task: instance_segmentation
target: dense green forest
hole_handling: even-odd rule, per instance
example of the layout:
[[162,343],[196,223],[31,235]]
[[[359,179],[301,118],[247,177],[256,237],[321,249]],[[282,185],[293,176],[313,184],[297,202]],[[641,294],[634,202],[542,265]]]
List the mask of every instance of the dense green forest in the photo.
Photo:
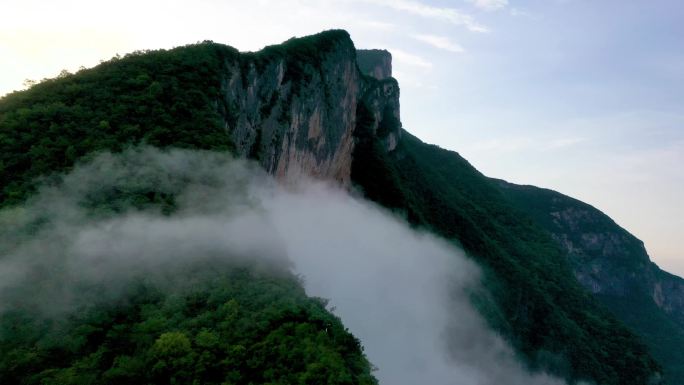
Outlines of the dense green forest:
[[[250,383],[373,383],[369,367],[357,343],[324,308],[319,300],[306,298],[293,277],[255,277],[252,271],[220,269],[205,284],[171,297],[143,284],[132,291],[129,301],[84,312],[56,331],[43,321],[21,311],[2,317],[0,342],[3,353],[0,382],[15,383],[81,383],[170,381],[174,375],[175,383]],[[640,341],[578,286],[555,243],[523,213],[508,203],[491,183],[457,154],[423,143],[405,131],[396,151],[386,154],[370,130],[370,112],[361,105],[357,110],[356,147],[351,178],[371,200],[402,213],[414,225],[423,227],[462,245],[469,255],[483,266],[488,294],[473,292],[473,300],[492,325],[506,337],[533,369],[544,369],[573,380],[591,378],[602,384],[646,384],[659,368]],[[33,194],[41,179],[69,170],[75,162],[102,150],[119,151],[132,144],[227,151],[233,148],[222,120],[235,107],[221,105],[221,74],[227,59],[244,57],[256,63],[276,56],[293,62],[289,82],[307,81],[306,73],[333,38],[349,38],[345,33],[335,32],[272,47],[260,53],[241,54],[229,47],[208,42],[166,51],[140,52],[113,59],[93,68],[41,82],[28,90],[0,98],[0,207],[16,207]],[[223,316],[233,318],[247,337],[230,335]],[[140,199],[164,204],[168,197],[147,194]],[[262,307],[250,307],[251,301],[261,302]]]
[[[326,307],[326,300],[306,296],[301,279],[293,274],[285,256],[269,254],[274,250],[241,252],[213,246],[201,247],[187,239],[164,238],[170,245],[155,239],[156,226],[207,211],[216,212],[215,204],[204,207],[186,201],[199,192],[213,192],[213,198],[238,207],[249,202],[246,187],[256,171],[222,153],[194,151],[195,157],[180,156],[178,150],[162,152],[145,146],[114,155],[106,153],[77,166],[70,174],[49,177],[26,203],[0,210],[0,276],[0,383],[5,384],[341,384],[376,384],[360,343]],[[132,243],[130,238],[111,239],[112,223],[132,216],[154,221],[143,224],[142,243]],[[104,236],[89,244],[98,250],[79,249],[85,231],[96,228]],[[183,235],[191,231],[187,224],[180,224]],[[231,233],[220,228],[222,241]],[[230,168],[231,162],[237,163],[241,173]],[[129,255],[116,254],[120,249],[131,250]]]
[[309,80],[312,72],[320,69],[322,55],[341,39],[350,39],[346,31],[329,31],[317,35],[289,40],[279,45],[270,46],[258,52],[240,53],[231,47],[209,41],[168,50],[140,51],[109,60],[92,69],[84,69],[73,75],[65,72],[53,79],[45,79],[27,90],[6,95],[0,101],[0,207],[21,202],[32,192],[37,178],[54,172],[68,170],[79,158],[102,150],[119,151],[129,145],[143,143],[151,146],[219,150],[229,150],[233,147],[227,134],[224,118],[236,117],[238,106],[227,105],[221,94],[222,81],[230,61],[239,62],[244,75],[251,64],[260,68],[273,59],[284,59],[288,64],[283,81],[297,85]]
[[131,144],[142,143],[154,146],[230,150],[230,141],[216,112],[220,81],[220,72],[225,58],[237,56],[237,52],[229,47],[208,42],[167,51],[138,52],[110,60],[92,69],[86,69],[73,76],[67,74],[54,79],[45,80],[26,91],[9,94],[0,100],[0,207],[22,202],[33,191],[37,177],[69,169],[80,157],[102,150],[118,151]]
[[[657,306],[653,298],[654,282],[682,281],[663,271],[650,261],[641,241],[615,223],[612,219],[595,208],[585,203],[551,190],[530,186],[522,186],[494,180],[504,195],[515,205],[526,212],[539,226],[552,234],[562,234],[575,245],[582,245],[582,236],[587,233],[612,235],[614,239],[620,239],[619,247],[610,251],[606,268],[612,269],[616,278],[620,276],[625,283],[624,293],[598,293],[594,295],[600,302],[641,336],[655,357],[663,366],[666,377],[674,383],[684,383],[684,357],[679,353],[684,345],[684,328],[667,311]],[[586,249],[567,257],[572,265],[589,266],[595,261],[605,261],[604,248]],[[550,213],[567,211],[581,213],[584,220],[578,230],[558,225]],[[624,277],[634,277],[628,280]]]
[[[189,266],[170,278],[177,290],[170,291],[142,278],[129,286],[117,300],[96,302],[55,319],[19,300],[6,299],[0,312],[0,384],[247,384],[257,383],[318,384],[375,384],[371,369],[359,343],[325,307],[325,300],[307,297],[298,278],[286,270],[264,271],[252,267],[215,262]],[[231,107],[219,106],[220,74],[227,60],[241,55],[228,46],[206,42],[170,50],[137,52],[102,63],[96,67],[42,81],[26,91],[12,93],[0,99],[0,208],[18,210],[40,185],[58,183],[63,173],[102,150],[118,152],[138,143],[162,148],[171,147],[225,151],[233,148],[217,110]],[[113,190],[83,202],[83,208],[99,215],[155,208],[169,216],[175,209],[174,196],[164,191],[126,189]],[[274,55],[292,54],[302,60],[319,53],[300,41],[293,41],[288,52],[273,48],[261,55],[246,54],[246,60],[261,60]],[[46,224],[39,221],[24,229],[28,238]],[[9,237],[0,237],[3,253],[16,246]],[[83,293],[97,293],[102,287],[83,287]]]
[[246,384],[250,383],[311,384],[374,384],[369,365],[362,353],[359,342],[345,330],[339,319],[325,310],[325,301],[307,297],[297,279],[285,272],[260,272],[251,267],[235,266],[216,261],[195,264],[176,274],[173,292],[142,280],[131,285],[118,301],[91,304],[63,319],[50,318],[19,305],[0,316],[0,384]]
[[[660,367],[649,354],[645,345],[579,286],[559,249],[550,236],[521,211],[507,201],[492,182],[456,153],[426,144],[405,131],[396,151],[388,154],[373,140],[368,127],[362,123],[357,129],[358,142],[351,176],[368,198],[401,212],[414,225],[426,228],[458,243],[485,268],[485,284],[492,296],[484,296],[474,293],[474,301],[492,325],[510,340],[533,368],[542,368],[568,379],[593,379],[602,384],[646,384]],[[369,122],[364,109],[360,109],[359,121]]]

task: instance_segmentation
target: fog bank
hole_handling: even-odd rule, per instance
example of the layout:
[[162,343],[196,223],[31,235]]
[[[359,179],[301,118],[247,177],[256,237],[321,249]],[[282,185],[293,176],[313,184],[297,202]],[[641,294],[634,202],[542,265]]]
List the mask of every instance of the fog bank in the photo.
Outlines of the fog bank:
[[[308,295],[330,298],[330,307],[363,345],[370,361],[379,369],[374,373],[382,384],[514,384],[563,384],[550,376],[529,374],[516,360],[511,349],[485,323],[471,305],[467,292],[478,287],[479,269],[454,246],[431,235],[412,229],[401,219],[376,206],[323,183],[304,180],[283,187],[253,164],[221,154],[182,150],[162,151],[142,147],[118,155],[104,154],[41,189],[25,206],[0,211],[0,315],[13,306],[32,306],[50,316],[63,316],[93,302],[118,298],[132,280],[144,277],[172,290],[187,265],[208,257],[250,262],[264,268],[275,265],[292,269],[302,277]],[[161,208],[138,205],[127,197],[138,194],[161,202]],[[96,293],[82,291],[82,287],[100,286]]]

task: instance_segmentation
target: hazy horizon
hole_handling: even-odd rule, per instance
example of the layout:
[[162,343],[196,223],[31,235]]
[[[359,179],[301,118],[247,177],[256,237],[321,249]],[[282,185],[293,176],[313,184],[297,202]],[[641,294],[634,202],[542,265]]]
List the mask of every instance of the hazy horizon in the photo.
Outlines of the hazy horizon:
[[594,205],[644,242],[652,260],[667,270],[684,277],[684,247],[677,242],[684,232],[684,204],[680,198],[684,192],[684,111],[684,44],[679,37],[684,34],[680,21],[684,8],[678,1],[593,2],[576,0],[463,0],[441,1],[395,0],[343,0],[327,2],[288,0],[275,4],[264,1],[195,1],[94,3],[77,0],[47,4],[31,0],[5,6],[0,21],[0,54],[7,59],[0,64],[0,95],[22,88],[23,80],[56,76],[63,69],[75,71],[116,55],[142,49],[168,48],[209,39],[245,50],[256,50],[266,45],[332,28],[347,29],[358,48],[386,48],[393,53],[394,74],[402,88],[402,121],[406,129],[424,140],[460,153],[485,175],[550,188]]

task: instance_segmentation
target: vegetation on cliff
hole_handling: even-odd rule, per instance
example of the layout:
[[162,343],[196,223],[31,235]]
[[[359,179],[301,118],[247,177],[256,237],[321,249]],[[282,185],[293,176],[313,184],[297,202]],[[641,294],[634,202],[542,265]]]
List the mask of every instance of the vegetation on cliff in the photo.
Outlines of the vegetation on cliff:
[[[236,60],[242,67],[253,64],[259,67],[269,61],[282,60],[286,63],[283,82],[303,85],[315,71],[320,72],[322,57],[337,44],[346,44],[353,55],[353,45],[346,31],[328,31],[317,35],[289,40],[281,45],[270,46],[256,53],[239,53],[231,47],[209,41],[170,50],[142,51],[114,58],[91,69],[84,69],[73,75],[65,73],[54,79],[46,79],[25,91],[12,93],[0,99],[0,207],[22,202],[33,190],[37,177],[67,170],[81,157],[102,150],[118,151],[130,145],[141,143],[162,148],[169,146],[194,149],[229,150],[234,147],[226,130],[224,119],[237,115],[239,106],[226,105],[222,92],[222,81],[228,72],[227,64]],[[276,98],[263,102],[263,108],[271,109]]]
[[0,382],[8,384],[237,384],[261,383],[314,384],[374,384],[369,365],[361,352],[359,343],[342,325],[339,319],[326,310],[324,301],[307,297],[298,281],[286,273],[258,273],[249,268],[214,263],[178,273],[176,283],[181,288],[170,292],[142,281],[126,289],[128,293],[118,301],[91,305],[66,319],[49,319],[19,306],[0,316]]
[[[234,287],[215,276],[198,287],[174,297],[161,296],[153,287],[132,288],[128,302],[99,307],[72,320],[55,335],[34,315],[19,313],[1,318],[0,341],[4,359],[0,365],[7,382],[52,383],[73,379],[73,383],[121,382],[131,372],[130,383],[162,381],[235,382],[372,383],[368,365],[354,341],[316,299],[307,299],[293,278],[265,278],[227,269],[216,273],[234,278]],[[521,211],[508,202],[494,185],[457,154],[425,144],[405,132],[396,150],[388,154],[371,129],[372,112],[362,104],[358,108],[352,179],[369,198],[387,207],[404,213],[410,222],[461,244],[485,268],[485,283],[491,295],[472,294],[475,301],[492,326],[505,335],[533,368],[545,369],[570,379],[592,379],[602,384],[646,384],[660,368],[640,342],[577,284],[556,243]],[[227,60],[245,58],[241,63],[260,63],[280,57],[290,63],[286,75],[292,82],[305,82],[312,71],[320,70],[319,55],[339,38],[349,39],[345,32],[335,31],[269,48],[260,53],[240,54],[232,48],[209,42],[170,50],[136,53],[108,61],[92,69],[46,81],[0,99],[0,207],[17,206],[34,192],[37,178],[68,170],[75,162],[101,150],[118,151],[132,144],[145,143],[153,146],[229,150],[233,147],[222,118],[237,107],[221,104],[221,75]],[[233,335],[220,323],[233,314],[245,338]],[[138,198],[164,204],[166,197],[144,195]],[[225,307],[235,306],[240,311],[224,313]],[[256,301],[263,307],[253,308],[247,303]],[[322,331],[332,324],[333,334]],[[381,133],[395,128],[382,126]],[[283,368],[291,367],[293,378]],[[243,377],[233,377],[236,369]]]
[[[96,302],[64,318],[49,317],[19,301],[4,304],[0,316],[0,383],[25,384],[181,383],[224,384],[273,383],[322,384],[372,384],[376,382],[358,341],[344,328],[339,319],[326,310],[324,300],[306,297],[300,281],[286,270],[264,273],[250,267],[215,264],[175,272],[179,289],[171,292],[143,280],[127,288],[117,301]],[[0,207],[18,212],[40,184],[57,180],[76,163],[104,150],[117,152],[140,143],[162,148],[173,147],[227,151],[233,147],[222,120],[231,106],[221,105],[221,79],[227,60],[255,60],[252,54],[242,54],[227,46],[207,42],[169,50],[138,52],[108,61],[96,67],[42,81],[26,91],[16,92],[0,99]],[[131,189],[111,191],[107,198],[83,203],[93,213],[112,213],[154,207],[167,214],[175,209],[174,197],[163,192]],[[263,57],[286,54],[306,63],[314,38],[289,42],[285,51],[266,50]],[[293,65],[288,74],[298,80],[309,68]],[[0,244],[2,252],[12,249],[13,244]],[[49,275],[35,278],[40,282],[51,279]],[[28,237],[35,229],[28,227]]]
[[233,48],[208,42],[175,49],[133,53],[121,58],[115,58],[92,69],[83,70],[74,75],[66,75],[44,81],[25,91],[10,94],[0,99],[0,207],[20,203],[32,192],[37,177],[69,169],[78,159],[91,153],[103,150],[118,151],[131,144],[144,143],[154,146],[229,150],[231,145],[217,113],[216,105],[219,100],[221,69],[225,58],[238,55]]
[[493,296],[481,296],[474,292],[474,300],[491,324],[511,341],[523,355],[531,367],[544,369],[571,380],[592,379],[602,384],[647,384],[660,369],[645,347],[623,324],[602,308],[577,283],[560,250],[550,237],[504,197],[492,182],[456,153],[425,143],[405,132],[396,151],[387,153],[370,137],[365,110],[360,109],[358,138],[351,178],[361,187],[368,198],[403,213],[412,224],[426,228],[458,243],[485,268],[485,285]]
[[[650,261],[642,242],[597,209],[585,203],[551,190],[528,186],[522,186],[495,180],[502,193],[515,205],[557,240],[571,245],[570,249],[563,247],[567,259],[577,273],[594,282],[598,287],[592,288],[596,298],[640,336],[663,367],[665,375],[673,383],[684,383],[684,356],[679,353],[684,345],[684,309],[676,304],[680,303],[681,290],[674,289],[684,287],[684,280],[663,271]],[[660,306],[655,302],[660,292]],[[665,301],[673,296],[670,303]]]

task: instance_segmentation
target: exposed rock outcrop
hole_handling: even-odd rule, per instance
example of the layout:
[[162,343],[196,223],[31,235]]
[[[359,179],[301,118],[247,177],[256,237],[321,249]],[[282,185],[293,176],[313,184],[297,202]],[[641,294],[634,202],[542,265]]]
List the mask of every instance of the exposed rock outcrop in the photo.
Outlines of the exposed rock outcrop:
[[357,60],[359,68],[363,74],[374,77],[379,80],[383,80],[392,77],[392,57],[390,52],[386,50],[379,50],[376,49],[372,50],[357,50]]
[[[575,380],[592,378],[606,384],[644,384],[661,369],[635,337],[596,304],[576,283],[572,273],[552,239],[513,208],[487,179],[457,154],[426,143],[402,131],[399,115],[399,86],[391,76],[391,55],[385,51],[357,51],[345,31],[330,31],[291,41],[253,53],[241,53],[228,46],[207,42],[174,49],[134,53],[78,74],[49,81],[1,101],[0,129],[10,140],[0,140],[6,155],[0,171],[0,203],[8,206],[22,203],[34,192],[31,180],[48,172],[65,172],[79,159],[94,151],[116,150],[143,143],[163,148],[174,147],[232,152],[257,161],[280,179],[305,174],[353,187],[365,197],[403,216],[412,224],[462,246],[484,268],[483,281],[489,293],[472,293],[474,303],[491,325],[509,342],[531,367]],[[549,223],[549,230],[575,254],[568,259],[599,261],[578,277],[600,298],[632,317],[634,308],[640,308],[643,317],[676,312],[675,285],[663,280],[638,297],[622,277],[633,273],[600,254],[618,255],[626,241],[617,233],[586,227],[588,216],[575,210],[553,209],[551,215],[542,204],[542,215]],[[659,319],[649,341],[654,349],[672,340],[676,332]],[[684,345],[684,337],[659,352],[663,363]],[[169,197],[142,191],[131,192],[167,206]],[[633,299],[645,300],[652,307],[634,306]],[[557,230],[553,218],[573,231]]]
[[269,171],[282,180],[302,174],[336,181],[349,188],[357,109],[362,102],[374,116],[373,130],[384,142],[388,151],[393,150],[400,136],[399,111],[399,86],[391,76],[391,62],[384,63],[376,79],[362,74],[357,63],[357,52],[348,34],[343,31],[327,31],[316,35],[299,39],[293,39],[278,46],[268,47],[257,53],[242,54],[234,61],[225,64],[226,72],[221,91],[223,98],[218,105],[238,154],[255,158]]
[[541,226],[549,232],[564,252],[573,269],[577,280],[598,299],[647,341],[657,358],[670,370],[669,378],[684,378],[684,356],[674,357],[670,354],[672,347],[684,344],[684,279],[663,271],[651,261],[642,242],[617,224],[609,217],[590,205],[556,192],[531,186],[522,186],[495,180],[502,192],[514,201]]

